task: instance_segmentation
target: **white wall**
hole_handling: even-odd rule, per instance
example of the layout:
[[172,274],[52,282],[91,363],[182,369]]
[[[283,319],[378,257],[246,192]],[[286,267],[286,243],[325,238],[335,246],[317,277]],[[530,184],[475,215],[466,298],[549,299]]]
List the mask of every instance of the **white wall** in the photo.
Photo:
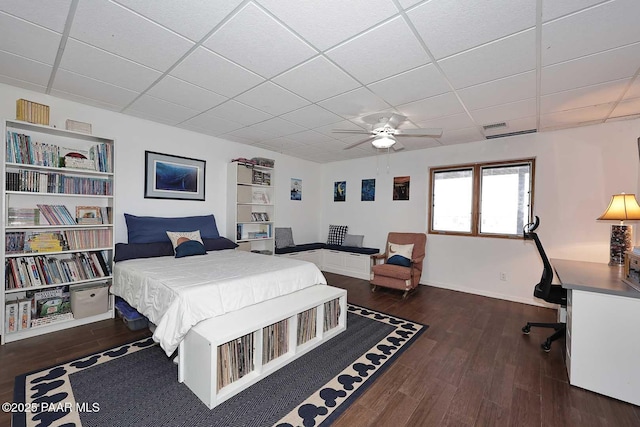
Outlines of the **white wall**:
[[[66,118],[91,123],[93,134],[116,139],[116,207],[115,212],[116,242],[127,242],[126,229],[123,213],[148,216],[167,216],[196,215],[214,213],[220,233],[224,236],[226,228],[227,181],[227,164],[231,159],[239,157],[265,157],[275,159],[276,211],[276,226],[292,226],[297,240],[316,241],[319,237],[316,224],[320,223],[321,201],[312,196],[319,192],[321,165],[254,147],[240,144],[149,121],[6,85],[0,84],[0,118],[15,118],[15,101],[21,97],[50,106],[50,124],[64,129]],[[177,201],[144,199],[144,154],[146,150],[206,160],[206,201]],[[290,202],[290,181],[291,177],[303,179],[304,192],[302,201]]]
[[[322,239],[326,237],[329,224],[347,224],[351,234],[365,234],[365,245],[383,249],[388,231],[408,231],[425,232],[427,228],[429,167],[467,163],[536,157],[536,171],[534,213],[542,218],[538,233],[549,257],[608,263],[610,223],[595,220],[606,209],[612,194],[622,192],[637,193],[639,165],[637,139],[640,134],[640,119],[552,132],[525,135],[417,151],[391,153],[389,160],[389,174],[386,170],[386,156],[338,162],[326,165],[324,169],[322,198],[325,208],[320,226]],[[527,303],[540,303],[532,297],[533,285],[540,279],[542,265],[533,242],[520,240],[435,235],[428,235],[426,264],[421,283]],[[410,201],[392,201],[393,176],[411,176]],[[361,179],[376,178],[376,201],[360,202]],[[333,202],[333,182],[347,180],[347,198],[345,202]],[[500,281],[500,272],[506,272],[507,281]],[[376,175],[377,162],[380,166]]]

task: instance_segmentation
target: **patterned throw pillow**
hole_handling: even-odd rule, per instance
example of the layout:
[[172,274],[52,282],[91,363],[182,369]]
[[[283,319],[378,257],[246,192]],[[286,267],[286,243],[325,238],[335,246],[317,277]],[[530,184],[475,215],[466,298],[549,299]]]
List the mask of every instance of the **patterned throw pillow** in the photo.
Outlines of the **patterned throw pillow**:
[[327,242],[328,245],[342,245],[343,242],[348,230],[348,226],[330,225],[329,230]]
[[171,241],[175,253],[177,247],[182,243],[192,240],[196,241],[203,245],[203,242],[201,238],[200,231],[196,230],[197,231],[183,232],[176,232],[166,231],[167,235]]
[[411,266],[411,261],[413,250],[414,244],[402,245],[392,243],[388,243],[388,255],[387,264],[397,265],[407,267]]
[[286,227],[275,227],[275,245],[278,249],[287,247],[291,247],[295,246],[292,234],[292,230],[290,227],[284,228]]

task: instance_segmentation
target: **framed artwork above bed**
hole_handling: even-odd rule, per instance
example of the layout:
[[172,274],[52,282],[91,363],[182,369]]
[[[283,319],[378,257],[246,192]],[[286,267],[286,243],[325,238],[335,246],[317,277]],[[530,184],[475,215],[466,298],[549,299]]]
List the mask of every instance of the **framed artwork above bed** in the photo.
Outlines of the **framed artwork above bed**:
[[190,158],[148,151],[145,151],[145,198],[205,201],[205,179],[206,161]]

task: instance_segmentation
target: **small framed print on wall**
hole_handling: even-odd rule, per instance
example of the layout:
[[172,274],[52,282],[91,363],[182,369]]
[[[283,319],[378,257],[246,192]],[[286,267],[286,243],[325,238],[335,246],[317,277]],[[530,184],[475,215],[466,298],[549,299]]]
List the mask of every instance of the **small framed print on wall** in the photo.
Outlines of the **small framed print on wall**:
[[202,160],[147,151],[145,151],[145,198],[205,201],[205,175],[206,161]]

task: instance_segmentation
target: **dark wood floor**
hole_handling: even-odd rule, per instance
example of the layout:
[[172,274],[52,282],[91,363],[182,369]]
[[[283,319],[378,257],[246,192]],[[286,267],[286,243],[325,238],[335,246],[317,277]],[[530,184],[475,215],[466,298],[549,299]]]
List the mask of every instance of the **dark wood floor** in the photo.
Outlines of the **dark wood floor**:
[[[347,289],[349,302],[428,324],[429,328],[361,397],[335,422],[333,426],[385,426],[402,427],[431,426],[581,426],[640,427],[640,407],[628,404],[568,385],[562,354],[563,342],[555,342],[549,354],[541,351],[539,346],[549,331],[533,330],[529,337],[521,334],[521,328],[527,320],[553,321],[555,314],[552,310],[446,290],[422,286],[406,300],[402,300],[401,293],[384,289],[372,294],[366,281],[326,273],[330,285]],[[48,366],[130,341],[146,335],[148,331],[130,332],[118,318],[5,345],[0,348],[0,402],[12,402],[14,376],[18,374]],[[0,413],[0,426],[9,425],[9,415]]]

